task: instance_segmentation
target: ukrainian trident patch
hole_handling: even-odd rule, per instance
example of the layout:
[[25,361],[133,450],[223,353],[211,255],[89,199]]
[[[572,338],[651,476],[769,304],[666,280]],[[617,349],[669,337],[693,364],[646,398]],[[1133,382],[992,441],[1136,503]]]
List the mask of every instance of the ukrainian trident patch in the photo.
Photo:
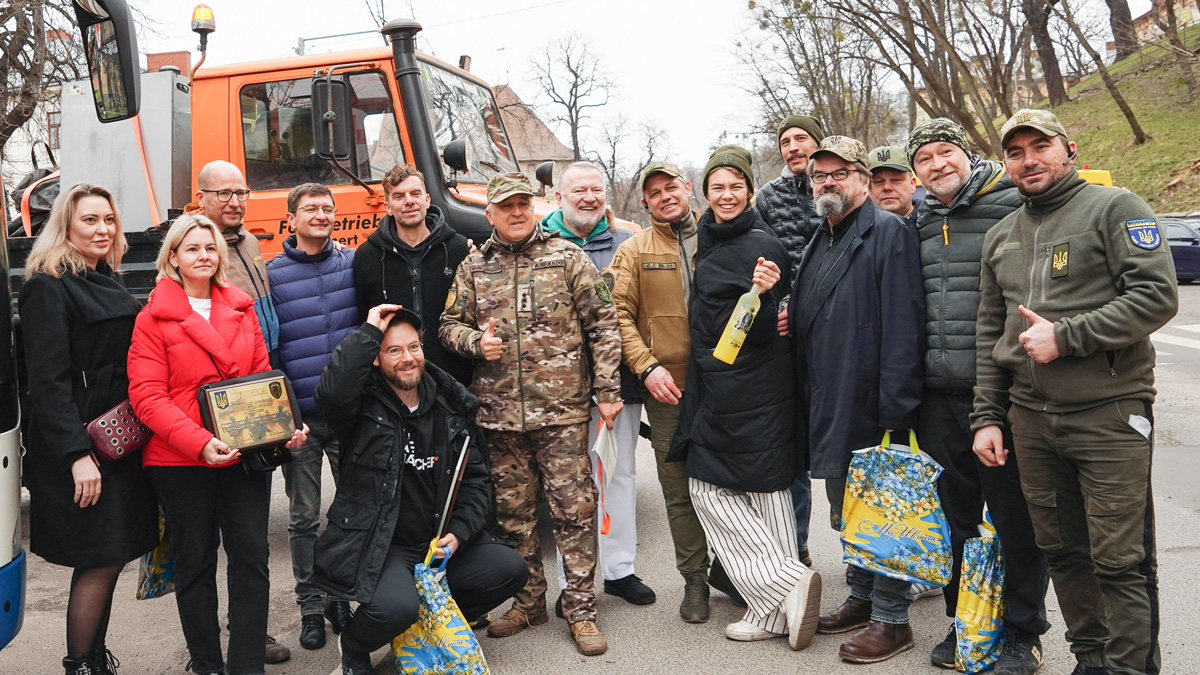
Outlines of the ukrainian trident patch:
[[1156,250],[1161,244],[1161,236],[1155,219],[1151,218],[1127,220],[1126,225],[1128,235],[1135,246],[1147,250]]

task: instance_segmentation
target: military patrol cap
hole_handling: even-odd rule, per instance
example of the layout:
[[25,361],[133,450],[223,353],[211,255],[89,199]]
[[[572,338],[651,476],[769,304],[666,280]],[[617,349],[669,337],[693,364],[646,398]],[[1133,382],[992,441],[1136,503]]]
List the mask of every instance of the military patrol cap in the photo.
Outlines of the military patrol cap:
[[816,142],[821,142],[825,136],[825,132],[821,123],[817,118],[811,116],[795,114],[787,117],[780,125],[777,132],[777,141],[781,139],[783,135],[788,129],[796,127],[803,129]]
[[824,153],[832,154],[848,162],[859,165],[865,170],[868,164],[868,153],[864,144],[857,140],[846,136],[834,135],[825,137],[821,142],[818,150],[810,154],[810,160],[814,160],[820,155]]
[[487,188],[487,199],[489,204],[500,202],[514,195],[525,194],[531,196],[535,194],[528,179],[522,172],[509,172],[496,175],[489,182]]
[[913,163],[915,154],[922,146],[936,142],[946,142],[959,146],[969,157],[971,153],[969,140],[965,129],[957,123],[947,118],[934,118],[920,123],[911,131],[906,144],[906,154],[910,167]]
[[754,193],[754,178],[752,168],[752,157],[746,149],[735,145],[727,145],[717,148],[712,154],[705,167],[704,173],[703,190],[707,196],[708,177],[716,170],[723,167],[735,169],[745,178],[750,193]]
[[898,146],[881,146],[869,151],[868,171],[873,172],[878,169],[888,169],[905,172],[910,172],[911,168],[906,162],[904,149]]
[[422,322],[420,316],[413,311],[402,307],[392,312],[387,325],[388,330],[399,322],[408,323],[412,325],[418,332],[422,326]]
[[1021,128],[1031,128],[1050,136],[1058,135],[1066,139],[1067,135],[1065,128],[1054,114],[1050,111],[1033,109],[1020,109],[1003,125],[1001,131],[1002,147],[1006,144],[1011,134]]
[[656,173],[662,173],[674,178],[686,179],[677,165],[671,162],[661,161],[650,162],[639,174],[637,182],[640,190],[644,191],[646,182],[650,176]]

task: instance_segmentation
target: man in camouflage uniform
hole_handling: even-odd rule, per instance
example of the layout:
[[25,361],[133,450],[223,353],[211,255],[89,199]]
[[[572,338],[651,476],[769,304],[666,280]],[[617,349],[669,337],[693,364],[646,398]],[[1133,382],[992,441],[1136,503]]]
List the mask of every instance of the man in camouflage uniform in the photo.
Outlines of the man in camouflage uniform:
[[567,584],[563,597],[563,610],[580,653],[590,656],[605,653],[608,644],[595,623],[596,489],[592,478],[587,443],[590,400],[594,388],[601,416],[609,427],[622,408],[618,371],[621,349],[617,317],[608,286],[581,248],[539,228],[532,209],[532,187],[521,173],[505,173],[489,181],[487,215],[495,230],[492,237],[460,264],[446,304],[439,335],[447,350],[475,359],[472,389],[481,401],[476,422],[485,432],[496,493],[496,515],[501,532],[516,546],[530,568],[530,579],[508,612],[488,627],[490,637],[507,637],[548,621],[545,593],[547,589],[536,530],[539,489],[547,495],[556,543],[563,555]]

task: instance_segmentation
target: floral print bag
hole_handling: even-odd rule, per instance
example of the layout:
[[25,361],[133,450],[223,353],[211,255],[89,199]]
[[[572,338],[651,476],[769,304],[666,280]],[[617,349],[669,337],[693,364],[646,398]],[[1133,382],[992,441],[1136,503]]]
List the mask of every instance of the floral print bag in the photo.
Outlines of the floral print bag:
[[957,639],[955,670],[966,673],[978,673],[992,668],[1001,655],[1005,642],[1005,630],[1002,618],[1004,610],[1003,593],[1005,574],[1000,540],[985,508],[983,522],[979,527],[980,536],[965,541],[955,620]]
[[418,619],[405,633],[395,638],[392,645],[398,673],[406,675],[487,675],[489,671],[479,643],[451,595],[444,577],[450,554],[449,547],[443,549],[444,554],[439,567],[430,567],[437,547],[435,539],[430,546],[424,562],[416,565],[413,574],[419,601]]
[[892,445],[890,432],[885,433],[880,445],[854,452],[848,473],[843,505],[841,535],[845,562],[889,577],[912,582],[945,586],[950,581],[952,557],[950,530],[936,490],[936,482],[943,468],[919,449],[915,435],[910,430],[910,446]]

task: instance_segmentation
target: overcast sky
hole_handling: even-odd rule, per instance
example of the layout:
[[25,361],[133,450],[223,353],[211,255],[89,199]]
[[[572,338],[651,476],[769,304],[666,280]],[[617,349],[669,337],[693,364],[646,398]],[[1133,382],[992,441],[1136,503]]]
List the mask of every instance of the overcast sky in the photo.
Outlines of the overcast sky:
[[[749,25],[745,0],[698,2],[647,0],[517,0],[510,2],[474,0],[412,0],[412,13],[425,29],[418,35],[418,49],[455,64],[462,53],[473,57],[471,71],[493,84],[508,83],[529,103],[538,92],[530,80],[529,56],[539,53],[549,39],[577,32],[588,38],[618,85],[617,96],[596,117],[620,111],[633,123],[644,119],[657,122],[669,135],[669,150],[680,160],[703,164],[721,131],[745,132],[756,115],[749,97],[739,90],[734,43]],[[218,31],[209,38],[207,66],[295,55],[298,39],[375,29],[363,0],[267,2],[211,0]],[[137,4],[160,25],[153,27],[160,35],[146,35],[139,47],[144,53],[192,49],[195,64],[197,39],[188,29],[193,2],[186,0],[142,0]],[[308,54],[383,45],[378,33],[359,37],[317,40],[306,45]],[[387,0],[388,19],[410,15],[409,3],[403,0]],[[569,138],[564,128],[558,137]]]
[[[722,132],[749,132],[757,116],[753,100],[736,85],[743,75],[734,52],[736,43],[751,26],[746,0],[511,0],[503,3],[492,0],[386,0],[387,18],[414,15],[424,28],[418,37],[418,49],[455,64],[460,54],[472,55],[472,71],[493,84],[508,83],[529,103],[538,92],[530,80],[529,56],[539,53],[549,39],[576,32],[588,38],[618,85],[617,97],[596,118],[619,111],[632,121],[654,121],[668,133],[670,154],[679,161],[702,165]],[[375,29],[364,0],[211,1],[218,31],[210,37],[207,66],[294,55],[299,39]],[[197,37],[188,30],[193,2],[186,0],[134,0],[157,24],[158,35],[147,35],[140,46],[143,53],[192,49],[195,64]],[[312,41],[305,49],[310,53],[337,51],[384,44],[379,34]],[[1131,0],[1134,17],[1149,9],[1149,0]],[[559,129],[559,138],[568,139],[565,129]]]

